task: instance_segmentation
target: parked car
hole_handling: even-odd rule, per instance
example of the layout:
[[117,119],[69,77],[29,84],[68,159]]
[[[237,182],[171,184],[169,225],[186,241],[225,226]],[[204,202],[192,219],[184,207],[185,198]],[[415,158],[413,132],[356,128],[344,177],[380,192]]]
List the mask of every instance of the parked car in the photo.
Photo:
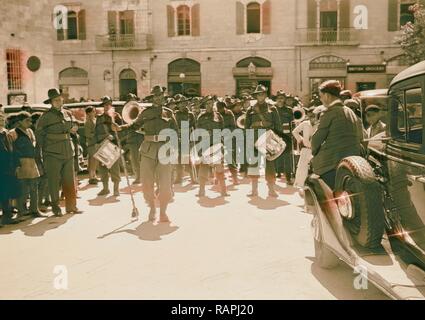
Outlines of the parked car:
[[388,137],[380,137],[381,147],[369,146],[366,157],[350,157],[343,160],[338,167],[335,190],[331,190],[318,176],[313,175],[309,177],[305,191],[306,207],[315,215],[312,223],[317,263],[324,268],[332,268],[337,266],[341,260],[357,270],[365,270],[369,280],[390,297],[396,299],[425,299],[425,134],[423,129],[425,121],[425,61],[407,69],[394,78],[388,91]]

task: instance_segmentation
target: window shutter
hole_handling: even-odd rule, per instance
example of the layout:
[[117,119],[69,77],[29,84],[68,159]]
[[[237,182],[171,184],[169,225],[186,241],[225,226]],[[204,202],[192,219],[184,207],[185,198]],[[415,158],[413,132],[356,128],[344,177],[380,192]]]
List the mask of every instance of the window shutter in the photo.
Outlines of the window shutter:
[[108,11],[108,32],[110,35],[114,34],[118,34],[117,26],[117,22],[116,18],[117,16],[117,12],[115,11]]
[[63,41],[64,39],[64,29],[58,29],[57,32],[57,40],[59,41]]
[[130,11],[129,12],[129,19],[127,29],[128,27],[127,33],[130,34],[134,34],[135,32],[135,12],[136,11],[132,10]]
[[316,0],[308,0],[308,7],[307,11],[308,27],[310,29],[316,29],[317,27],[317,5]]
[[263,19],[262,22],[262,33],[265,34],[270,34],[271,32],[271,1],[269,0],[267,0],[263,3],[262,8]]
[[196,4],[192,7],[191,11],[192,17],[191,15],[192,23],[192,36],[200,36],[200,4]]
[[388,31],[398,31],[399,20],[398,13],[398,0],[389,0],[388,3]]
[[78,14],[78,24],[79,32],[78,39],[81,40],[86,40],[86,23],[85,18],[86,20],[86,14],[85,10],[80,10]]
[[240,35],[245,33],[244,23],[245,24],[244,20],[245,18],[245,8],[244,4],[239,1],[237,1],[236,4],[236,32],[239,36]]
[[168,37],[174,37],[175,35],[175,11],[173,7],[169,5],[167,5],[167,12],[168,30]]
[[350,28],[350,0],[343,0],[340,5],[340,19],[341,19],[340,23],[340,27],[343,28]]

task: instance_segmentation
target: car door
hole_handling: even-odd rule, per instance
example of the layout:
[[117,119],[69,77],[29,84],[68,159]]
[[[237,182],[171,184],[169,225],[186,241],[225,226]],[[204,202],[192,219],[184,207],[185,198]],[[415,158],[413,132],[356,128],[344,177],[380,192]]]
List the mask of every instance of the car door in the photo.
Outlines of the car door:
[[389,177],[388,187],[392,201],[392,211],[400,217],[400,221],[404,231],[402,235],[405,239],[411,239],[420,247],[425,250],[425,151],[423,126],[424,122],[425,91],[424,76],[407,80],[391,92],[391,134],[392,140],[387,144],[386,153],[388,158],[387,165]]

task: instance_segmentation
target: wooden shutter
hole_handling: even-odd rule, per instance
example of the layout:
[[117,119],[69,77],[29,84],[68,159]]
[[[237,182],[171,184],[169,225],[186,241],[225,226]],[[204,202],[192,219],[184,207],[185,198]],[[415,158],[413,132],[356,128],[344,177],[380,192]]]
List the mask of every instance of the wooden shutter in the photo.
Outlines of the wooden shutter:
[[266,0],[262,5],[262,16],[263,14],[262,21],[262,33],[265,34],[270,34],[271,32],[271,2],[270,0]]
[[168,37],[174,37],[175,35],[175,11],[173,7],[169,5],[167,5],[167,13],[168,29]]
[[398,0],[389,0],[388,3],[388,31],[398,31],[399,22],[398,11]]
[[85,18],[86,20],[86,14],[85,10],[80,10],[78,14],[78,24],[79,32],[78,39],[81,40],[86,40],[86,23]]
[[342,0],[342,1],[340,4],[340,27],[343,28],[350,28],[350,4],[350,0]]
[[115,11],[108,11],[108,32],[110,35],[113,34],[118,34],[117,25],[117,19],[116,21],[117,16],[117,12]]
[[239,1],[237,1],[236,4],[236,32],[239,36],[240,35],[245,33],[244,23],[245,25],[245,8],[244,4]]
[[316,0],[308,0],[307,17],[308,21],[307,25],[309,29],[316,29],[317,27],[317,5]]
[[191,9],[192,30],[192,36],[200,36],[200,4],[195,4]]

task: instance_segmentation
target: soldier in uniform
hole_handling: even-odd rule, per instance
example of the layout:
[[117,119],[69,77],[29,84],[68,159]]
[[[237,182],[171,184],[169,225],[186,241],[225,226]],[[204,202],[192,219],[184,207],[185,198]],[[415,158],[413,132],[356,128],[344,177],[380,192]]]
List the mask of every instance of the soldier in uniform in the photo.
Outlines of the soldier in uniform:
[[[112,100],[109,96],[105,96],[102,98],[102,102],[100,106],[104,108],[104,113],[96,119],[95,135],[95,139],[97,144],[97,148],[106,140],[104,139],[108,139],[114,144],[118,145],[116,138],[115,132],[112,130],[115,123],[115,113],[113,109]],[[110,194],[109,185],[109,174],[111,177],[111,179],[114,185],[114,196],[120,196],[119,185],[121,180],[120,173],[120,162],[118,161],[109,169],[102,164],[99,165],[99,172],[101,180],[103,185],[103,189],[98,193],[98,196],[105,196]]]
[[[281,127],[284,134],[291,135],[293,130],[294,115],[293,112],[294,99],[292,95],[288,95],[283,91],[281,90],[276,93],[276,107],[278,111],[281,123]],[[293,145],[292,143],[286,147],[292,152],[286,152],[279,157],[276,161],[276,165],[277,177],[280,178],[282,174],[285,174],[286,180],[288,185],[293,185],[293,168],[292,153]],[[292,138],[290,141],[292,142]]]
[[[135,180],[132,184],[136,185],[141,183],[140,173],[141,169],[140,164],[140,147],[142,143],[144,138],[143,134],[139,131],[129,129],[127,137],[127,145],[129,149],[130,153],[130,159],[134,176],[135,176]],[[127,98],[127,103],[133,101],[139,101],[136,95],[130,93]]]
[[[214,146],[213,131],[217,129],[223,130],[224,126],[224,120],[220,113],[214,110],[214,97],[210,96],[204,97],[204,102],[206,109],[204,112],[202,112],[197,121],[197,128],[207,130],[210,136],[210,146]],[[208,164],[201,163],[199,171],[199,179],[200,187],[198,197],[205,197],[205,189],[210,173],[211,168],[214,170],[216,179],[217,179],[222,197],[228,197],[227,188],[225,182],[225,176],[224,163],[217,165],[212,166]]]
[[[232,133],[236,128],[236,122],[235,117],[232,111],[228,109],[226,103],[219,101],[217,104],[217,110],[223,118],[224,122],[224,129],[229,129]],[[232,142],[232,163],[228,164],[229,170],[231,173],[234,186],[235,185],[239,185],[237,168],[236,157],[236,142]],[[226,142],[227,137],[224,137]],[[230,107],[230,102],[229,105]]]
[[[279,114],[276,108],[266,102],[268,89],[264,86],[259,84],[252,95],[257,99],[257,103],[248,109],[245,125],[245,129],[252,129],[256,130],[260,129],[269,130],[273,130],[277,135],[282,135],[282,129]],[[266,160],[266,180],[268,185],[270,197],[279,197],[275,190],[276,178],[275,162]],[[254,165],[250,164],[248,170],[248,175],[251,179],[252,183],[252,192],[247,196],[254,197],[258,196],[258,184],[259,176],[258,167],[258,163]],[[258,132],[255,133],[255,142],[258,138]]]
[[165,100],[164,94],[166,89],[160,86],[155,86],[151,91],[153,105],[142,111],[136,121],[132,124],[121,126],[114,126],[114,130],[130,129],[137,130],[143,127],[145,131],[145,137],[141,147],[141,175],[144,197],[150,208],[149,220],[154,221],[156,217],[155,194],[154,186],[156,178],[159,186],[160,218],[160,222],[166,223],[170,221],[167,214],[167,207],[172,198],[172,186],[171,182],[172,170],[172,165],[168,163],[162,163],[159,152],[162,146],[167,143],[168,137],[160,134],[162,130],[167,129],[178,130],[176,121],[173,113],[170,109],[163,107]]
[[62,181],[62,187],[66,202],[66,212],[76,214],[83,213],[76,207],[76,193],[74,163],[74,149],[70,134],[77,129],[72,120],[72,116],[70,112],[62,109],[63,103],[63,98],[58,89],[50,89],[48,92],[49,99],[44,102],[46,104],[51,104],[52,108],[40,117],[36,129],[36,139],[42,151],[45,169],[46,169],[53,213],[57,216],[62,216],[62,212],[59,206],[59,200],[60,184]]
[[[178,125],[179,132],[181,132],[182,126],[182,122],[189,122],[189,129],[191,133],[195,128],[196,123],[194,114],[189,110],[188,105],[189,100],[184,97],[181,97],[178,102],[177,109],[175,113],[175,117]],[[176,167],[176,178],[174,182],[176,184],[181,184],[183,181],[184,170],[187,166],[184,164],[182,164],[184,157],[189,157],[189,154],[185,155],[182,154],[182,149],[180,145],[179,152],[179,163]],[[190,169],[192,183],[195,183],[196,178]],[[181,137],[180,133],[178,137]]]

